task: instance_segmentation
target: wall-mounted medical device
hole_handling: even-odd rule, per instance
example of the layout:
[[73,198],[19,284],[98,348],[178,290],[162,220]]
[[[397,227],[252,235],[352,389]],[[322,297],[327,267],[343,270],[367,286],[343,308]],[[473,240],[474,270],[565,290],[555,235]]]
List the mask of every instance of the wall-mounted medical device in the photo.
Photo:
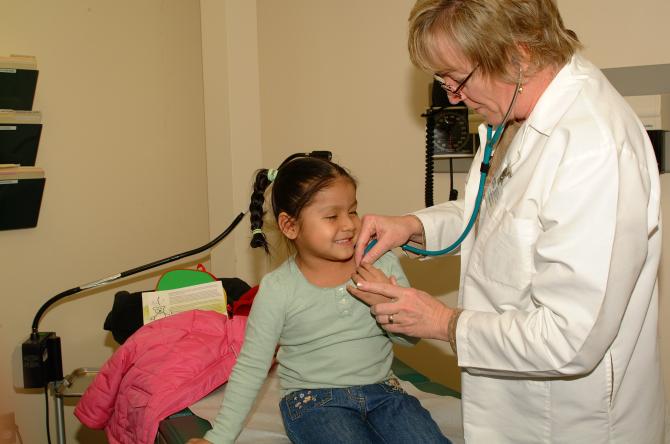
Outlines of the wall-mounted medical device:
[[475,152],[474,135],[470,133],[469,112],[465,104],[451,105],[447,95],[438,82],[434,81],[431,87],[430,98],[430,106],[423,115],[426,119],[427,142],[432,142],[432,157],[436,159],[456,157],[473,157]]
[[427,125],[432,130],[433,150],[433,157],[438,158],[461,157],[473,157],[474,153],[474,149],[473,136],[469,133],[468,110],[465,106],[448,106],[429,109],[426,113]]
[[670,130],[670,94],[656,94],[654,95],[626,96],[624,97],[640,119],[647,130]]
[[658,64],[656,65],[648,65],[610,68],[602,69],[603,73],[617,90],[629,103],[648,131],[657,159],[660,173],[670,171],[670,148],[668,144],[668,131],[670,131],[670,64]]
[[661,173],[670,172],[670,132],[662,129],[653,129],[647,131],[653,146],[657,161],[660,174]]
[[[453,184],[453,172],[468,172],[477,147],[476,127],[479,122],[464,104],[452,105],[449,101],[447,95],[438,82],[434,80],[430,92],[430,106],[422,116],[426,119],[426,163],[425,186],[425,206],[433,206],[433,172],[448,172],[450,176],[450,186],[449,200],[457,199],[457,192]],[[473,119],[475,123],[475,128],[473,132]]]

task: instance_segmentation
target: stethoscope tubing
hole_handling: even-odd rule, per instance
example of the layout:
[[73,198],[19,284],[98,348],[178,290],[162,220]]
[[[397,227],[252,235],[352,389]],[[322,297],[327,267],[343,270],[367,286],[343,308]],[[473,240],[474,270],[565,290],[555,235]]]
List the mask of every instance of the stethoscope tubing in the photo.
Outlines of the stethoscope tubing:
[[[443,249],[439,250],[426,250],[407,244],[401,246],[402,250],[407,251],[422,256],[428,256],[432,257],[445,255],[450,253],[460,246],[469,234],[476,222],[483,198],[486,179],[489,169],[490,160],[493,150],[502,134],[516,100],[517,96],[521,90],[521,72],[520,72],[515,91],[505,115],[501,123],[494,132],[491,125],[487,125],[487,140],[480,169],[480,181],[473,211],[466,227],[463,232],[454,243]],[[374,239],[368,243],[365,249],[364,256],[378,241]]]
[[[493,147],[502,133],[503,125],[499,125],[494,134],[491,126],[487,126],[487,142],[485,148],[480,170],[480,180],[478,188],[478,193],[475,202],[475,206],[468,223],[463,232],[454,243],[442,250],[426,250],[406,244],[402,245],[401,248],[406,251],[423,256],[439,256],[447,254],[458,248],[470,232],[475,223],[481,206],[481,202],[483,198],[485,184],[489,166],[491,154]],[[374,239],[367,244],[364,255],[377,243],[377,239]]]
[[440,256],[448,254],[458,248],[468,235],[474,226],[481,207],[481,203],[483,199],[485,184],[490,162],[491,154],[495,145],[503,131],[504,123],[497,127],[495,132],[492,131],[492,126],[487,126],[487,141],[485,148],[480,170],[480,178],[477,195],[473,211],[466,227],[463,232],[456,241],[444,249],[438,250],[426,250],[406,244],[400,247],[405,251],[424,256]]

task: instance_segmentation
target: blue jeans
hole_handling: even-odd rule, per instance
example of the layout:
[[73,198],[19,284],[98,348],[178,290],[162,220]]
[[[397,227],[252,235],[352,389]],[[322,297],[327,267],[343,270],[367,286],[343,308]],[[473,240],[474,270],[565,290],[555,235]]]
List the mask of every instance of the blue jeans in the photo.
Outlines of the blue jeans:
[[290,393],[280,400],[280,408],[285,428],[289,439],[296,444],[323,444],[382,443],[452,443],[441,432],[427,410],[422,407],[416,398],[408,394],[401,388],[397,379],[393,378],[382,383],[344,388],[326,389],[306,389]]

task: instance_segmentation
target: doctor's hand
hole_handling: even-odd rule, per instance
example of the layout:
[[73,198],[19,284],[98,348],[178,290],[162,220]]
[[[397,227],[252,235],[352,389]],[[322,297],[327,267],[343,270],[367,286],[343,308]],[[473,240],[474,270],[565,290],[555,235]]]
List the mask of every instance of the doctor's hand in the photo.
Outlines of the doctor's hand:
[[[363,217],[355,251],[355,260],[357,265],[364,263],[373,263],[387,251],[393,248],[404,244],[409,240],[417,242],[422,242],[423,238],[423,227],[419,219],[415,215],[394,216],[367,215]],[[375,238],[376,244],[365,254],[366,247]]]
[[395,279],[391,278],[392,283],[384,283],[364,281],[356,281],[357,287],[349,289],[350,293],[365,303],[371,306],[371,312],[375,317],[378,323],[388,332],[402,334],[418,338],[448,340],[449,323],[456,311],[442,303],[426,292],[412,288],[407,288],[396,285]]

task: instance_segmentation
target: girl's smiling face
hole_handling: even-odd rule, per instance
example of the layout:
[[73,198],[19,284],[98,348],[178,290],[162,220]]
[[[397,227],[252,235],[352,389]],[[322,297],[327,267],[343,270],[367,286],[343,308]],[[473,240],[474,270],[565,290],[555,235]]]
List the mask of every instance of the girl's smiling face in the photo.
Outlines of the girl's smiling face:
[[310,261],[344,262],[352,259],[361,223],[357,210],[356,188],[352,182],[345,178],[337,178],[329,185],[316,193],[312,201],[302,210],[295,226],[295,231],[286,236],[293,240],[299,258],[303,261]]

